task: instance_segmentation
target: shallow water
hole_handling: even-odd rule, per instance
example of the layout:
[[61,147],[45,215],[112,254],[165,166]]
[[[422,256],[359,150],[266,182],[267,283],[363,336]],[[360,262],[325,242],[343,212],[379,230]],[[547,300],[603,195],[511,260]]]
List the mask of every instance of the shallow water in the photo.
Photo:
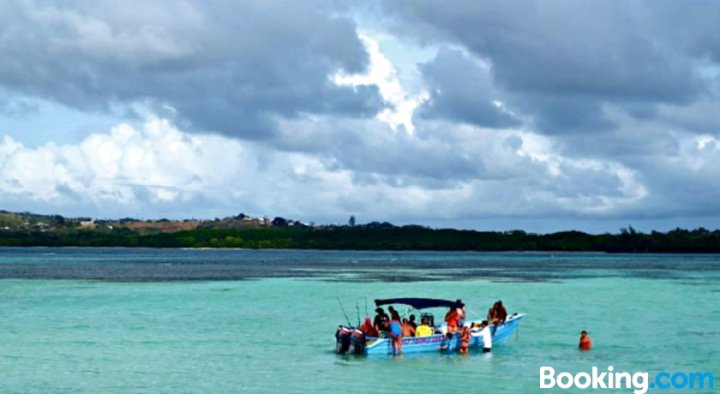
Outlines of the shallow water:
[[[533,392],[538,391],[538,368],[544,364],[571,371],[586,371],[593,365],[631,371],[709,371],[720,377],[720,257],[689,255],[639,255],[500,253],[422,253],[282,251],[201,251],[129,249],[36,249],[0,249],[0,316],[0,364],[2,392],[327,392],[331,391],[354,392]],[[334,328],[344,320],[337,296],[353,321],[365,313],[365,300],[400,296],[462,298],[468,305],[469,317],[482,315],[493,301],[501,298],[510,312],[527,312],[517,336],[488,355],[473,353],[468,356],[430,354],[381,358],[342,357],[332,353]],[[583,353],[576,351],[578,332],[583,329],[589,330],[596,349]]]

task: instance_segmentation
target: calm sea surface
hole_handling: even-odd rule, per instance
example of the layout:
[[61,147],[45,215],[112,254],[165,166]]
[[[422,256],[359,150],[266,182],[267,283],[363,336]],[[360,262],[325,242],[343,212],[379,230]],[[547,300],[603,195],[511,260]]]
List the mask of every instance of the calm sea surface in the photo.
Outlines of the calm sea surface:
[[[538,391],[538,368],[546,364],[559,370],[586,371],[593,365],[631,371],[705,371],[720,376],[720,256],[694,255],[608,255],[604,254],[349,252],[204,250],[0,248],[0,392],[174,393],[195,392],[462,392],[513,393]],[[403,296],[464,299],[470,316],[482,316],[493,301],[501,298],[510,312],[527,312],[517,336],[488,355],[473,353],[467,356],[431,354],[381,358],[341,357],[332,353],[334,328],[344,320],[338,297],[353,321],[373,307],[371,299]],[[588,329],[596,347],[585,354],[575,350],[580,330]]]

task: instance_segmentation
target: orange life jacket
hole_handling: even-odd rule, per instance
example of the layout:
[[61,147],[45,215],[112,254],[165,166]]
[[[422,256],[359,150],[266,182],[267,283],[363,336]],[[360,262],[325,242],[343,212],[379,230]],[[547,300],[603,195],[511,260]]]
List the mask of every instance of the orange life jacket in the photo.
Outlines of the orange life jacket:
[[585,336],[585,337],[580,339],[579,348],[583,350],[590,350],[592,347],[592,342],[589,336]]

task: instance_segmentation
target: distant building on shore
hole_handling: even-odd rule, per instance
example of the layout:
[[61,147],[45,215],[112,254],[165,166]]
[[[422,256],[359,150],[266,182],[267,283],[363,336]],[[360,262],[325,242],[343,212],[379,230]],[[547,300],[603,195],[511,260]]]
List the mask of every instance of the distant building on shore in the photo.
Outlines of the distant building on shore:
[[83,220],[79,222],[79,227],[83,229],[93,229],[96,227],[95,223],[93,219],[89,219],[91,220]]

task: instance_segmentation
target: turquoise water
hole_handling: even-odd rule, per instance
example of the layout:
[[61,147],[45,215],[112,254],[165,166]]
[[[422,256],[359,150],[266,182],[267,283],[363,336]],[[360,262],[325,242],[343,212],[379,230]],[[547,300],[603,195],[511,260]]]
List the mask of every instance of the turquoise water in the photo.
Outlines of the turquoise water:
[[[158,392],[422,392],[467,392],[510,393],[538,391],[538,368],[546,364],[559,370],[586,371],[593,365],[631,371],[709,371],[720,377],[720,258],[711,256],[638,256],[518,254],[291,252],[105,250],[2,249],[0,257],[0,317],[0,392],[84,392],[93,393]],[[467,356],[431,354],[381,358],[338,356],[332,353],[334,328],[344,320],[336,297],[340,298],[352,320],[364,312],[366,299],[407,296],[462,298],[468,305],[468,315],[482,315],[494,300],[502,299],[510,312],[528,313],[516,337],[489,355],[474,353]],[[596,348],[584,353],[576,350],[578,334],[583,328],[589,331]],[[228,280],[218,273],[212,282],[203,277],[205,271],[220,272],[237,279]],[[89,271],[99,280],[67,278],[86,278]]]

